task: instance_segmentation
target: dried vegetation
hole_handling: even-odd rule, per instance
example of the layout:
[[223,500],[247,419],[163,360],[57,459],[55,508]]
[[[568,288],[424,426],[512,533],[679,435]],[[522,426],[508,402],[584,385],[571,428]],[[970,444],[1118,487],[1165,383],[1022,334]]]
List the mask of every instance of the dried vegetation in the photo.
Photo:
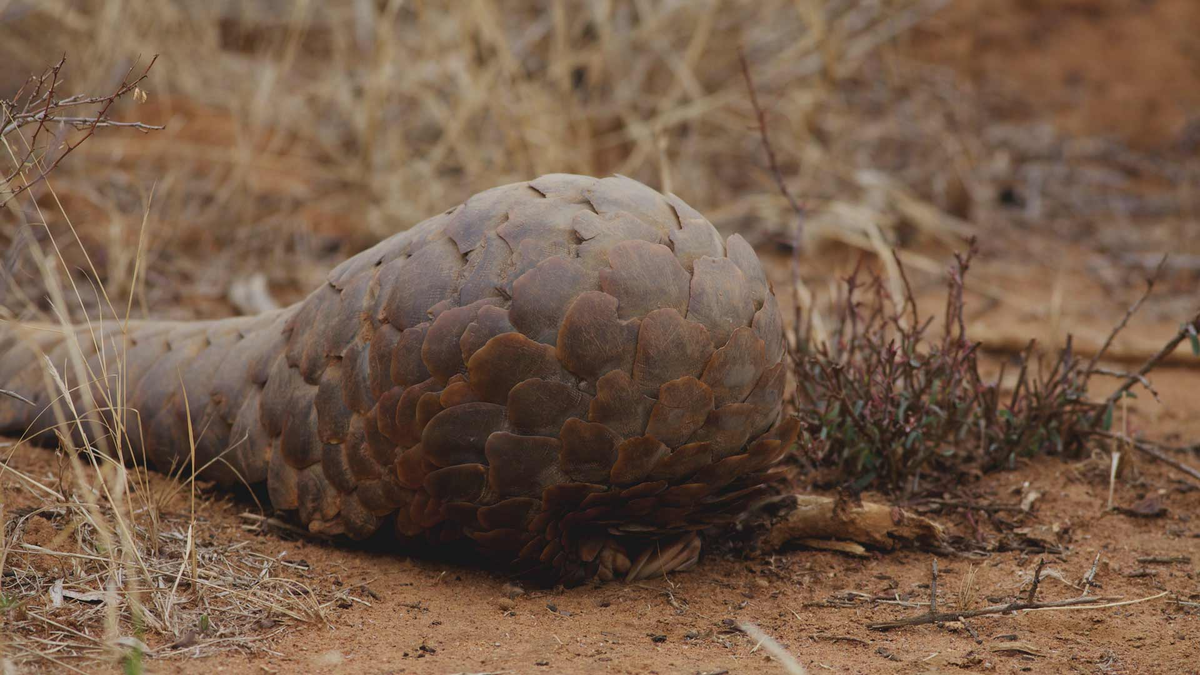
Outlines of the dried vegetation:
[[[725,230],[739,230],[761,248],[793,252],[794,282],[780,295],[796,309],[797,409],[807,428],[802,462],[833,468],[831,482],[881,486],[912,494],[972,464],[994,469],[1034,452],[1081,453],[1090,433],[1108,430],[1117,398],[1090,403],[1085,392],[1104,352],[1103,339],[1040,364],[1038,352],[1023,351],[1016,381],[984,378],[964,313],[964,277],[974,254],[967,237],[1007,242],[1035,224],[1077,238],[1100,216],[1169,216],[1188,213],[1195,195],[1169,187],[1199,173],[1194,160],[1146,156],[1112,141],[1068,141],[1046,126],[997,123],[976,91],[945,72],[896,58],[891,46],[948,0],[697,2],[404,2],[76,2],[0,3],[0,61],[14,66],[1,74],[0,319],[56,330],[75,321],[123,321],[132,316],[204,317],[294,301],[342,257],[486,187],[550,171],[627,174],[685,197]],[[0,462],[4,491],[0,570],[0,661],[86,671],[100,661],[137,671],[143,657],[247,648],[293,621],[321,621],[330,603],[350,601],[300,565],[287,562],[194,516],[195,486],[126,468],[120,448],[75,447],[71,430],[80,382],[113,378],[110,406],[122,406],[119,343],[104,373],[86,372],[81,358],[46,366],[46,386],[56,390],[64,450],[59,474],[26,475]],[[949,298],[940,326],[926,321],[903,270],[935,280],[947,267],[929,251],[967,250],[950,268]],[[840,290],[808,253],[846,247],[873,256]],[[1111,237],[1101,243],[1119,261],[1114,287],[1151,269],[1143,249]],[[985,302],[1007,304],[1045,319],[1044,311],[985,279],[971,287]],[[776,158],[760,162],[758,128],[768,117]],[[776,183],[803,197],[804,231],[795,228],[797,205]],[[754,74],[753,105],[743,82],[743,65]],[[973,604],[969,585],[960,590],[959,614]],[[1175,341],[1195,339],[1195,318]],[[1146,372],[1118,374],[1140,387]]]

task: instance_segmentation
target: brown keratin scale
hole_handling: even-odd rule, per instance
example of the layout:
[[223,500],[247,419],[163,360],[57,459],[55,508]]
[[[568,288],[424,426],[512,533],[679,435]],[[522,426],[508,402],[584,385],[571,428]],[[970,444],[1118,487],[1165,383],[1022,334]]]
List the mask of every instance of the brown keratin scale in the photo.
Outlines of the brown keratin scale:
[[[797,436],[797,422],[780,418],[785,375],[783,331],[777,302],[755,252],[739,234],[722,240],[712,225],[684,202],[621,176],[602,179],[558,174],[488,190],[342,263],[305,301],[257,316],[193,322],[107,322],[75,334],[93,375],[96,410],[79,412],[107,429],[128,429],[122,451],[163,471],[190,462],[189,409],[201,477],[227,485],[265,483],[273,507],[293,511],[312,532],[366,538],[385,528],[415,547],[471,542],[484,557],[548,573],[557,581],[637,579],[694,566],[700,554],[700,531],[730,519],[783,474],[777,464]],[[0,331],[0,385],[34,402],[0,396],[0,433],[55,438],[41,351],[55,364],[65,364],[70,343],[60,331],[26,330],[14,324]],[[122,406],[108,405],[119,378],[128,395]]]

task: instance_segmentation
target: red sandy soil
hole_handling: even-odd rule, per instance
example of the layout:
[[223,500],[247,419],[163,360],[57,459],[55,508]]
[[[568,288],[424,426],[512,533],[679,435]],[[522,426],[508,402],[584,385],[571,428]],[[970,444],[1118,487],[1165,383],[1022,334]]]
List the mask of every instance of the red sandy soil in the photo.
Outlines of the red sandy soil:
[[[520,589],[498,573],[439,561],[245,532],[238,516],[248,505],[212,494],[197,507],[212,536],[241,540],[266,555],[308,562],[307,582],[320,589],[344,588],[364,602],[330,610],[327,624],[288,624],[284,630],[265,630],[258,651],[191,660],[186,653],[146,664],[151,672],[558,673],[783,673],[754,642],[732,626],[752,621],[778,640],[813,673],[1088,672],[1199,673],[1200,619],[1200,490],[1163,465],[1139,456],[1116,483],[1115,504],[1126,507],[1155,496],[1167,510],[1160,518],[1139,518],[1106,511],[1109,467],[1101,458],[1074,462],[1042,457],[962,487],[978,503],[1015,505],[1032,490],[1042,493],[1028,513],[967,514],[956,509],[930,514],[957,534],[990,542],[1017,535],[1063,548],[1048,554],[1039,600],[1075,598],[1080,581],[1100,555],[1091,593],[1130,600],[1168,594],[1146,602],[1104,609],[1068,609],[972,619],[978,640],[957,623],[872,632],[866,624],[918,614],[927,610],[932,553],[905,551],[857,559],[834,553],[800,550],[743,560],[709,556],[693,571],[635,585],[614,584],[565,590]],[[984,89],[1007,89],[1030,106],[1013,114],[1047,117],[1070,134],[1115,136],[1150,149],[1180,142],[1200,105],[1200,6],[1193,0],[963,0],[905,39],[904,55],[953,67]],[[976,569],[974,607],[1006,602],[1028,586],[1040,554],[1016,550],[978,558],[939,557],[939,606],[954,609],[965,575]],[[1163,403],[1144,396],[1135,403],[1133,421],[1154,438],[1200,438],[1200,399],[1193,393],[1200,370],[1162,370],[1154,379]],[[1123,311],[1083,271],[1083,260],[1058,261],[1068,282],[1091,293],[1068,293],[1063,330],[1085,328],[1103,335]],[[51,452],[18,446],[11,465],[35,476],[52,476],[60,469]],[[1044,278],[1029,276],[1008,288],[1033,303],[1048,303],[1051,290]],[[1001,304],[981,317],[989,325],[1046,324]],[[1191,556],[1191,562],[1143,563],[1138,558]],[[22,493],[4,485],[11,508],[20,508]],[[1164,334],[1142,326],[1144,339],[1161,344]],[[1179,456],[1200,465],[1200,456]]]
[[[1200,491],[1163,466],[1138,459],[1116,486],[1115,505],[1130,507],[1150,495],[1167,508],[1164,516],[1144,519],[1105,511],[1108,484],[1105,460],[1073,462],[1041,457],[1012,471],[991,474],[962,490],[978,503],[1016,505],[1031,491],[1041,492],[1029,513],[999,513],[1002,529],[976,510],[977,529],[958,511],[932,515],[958,534],[992,542],[1003,538],[1063,547],[1061,555],[1010,551],[979,558],[939,556],[939,606],[956,609],[965,574],[976,569],[974,608],[1005,602],[1027,589],[1039,556],[1047,560],[1038,599],[1055,600],[1079,596],[1079,583],[1100,554],[1091,594],[1132,600],[1169,593],[1144,603],[1099,610],[1069,609],[971,619],[978,641],[958,624],[871,631],[866,624],[920,614],[927,609],[932,553],[908,551],[857,559],[834,553],[800,550],[746,560],[709,556],[697,570],[635,585],[613,584],[564,590],[523,589],[495,572],[420,558],[247,533],[236,516],[249,508],[216,494],[202,501],[198,513],[206,537],[242,539],[261,554],[308,563],[300,578],[318,589],[345,589],[365,602],[330,611],[327,624],[292,624],[255,644],[268,652],[189,659],[186,652],[149,663],[150,671],[200,673],[343,672],[402,673],[514,672],[715,673],[785,672],[733,626],[749,620],[775,637],[813,672],[1044,672],[1196,672],[1195,646],[1200,638],[1198,570]],[[1166,407],[1184,411],[1194,371],[1165,371],[1155,380]],[[11,462],[17,469],[48,480],[58,465],[50,452],[20,446]],[[1192,556],[1191,563],[1139,563],[1138,558]],[[19,509],[22,496],[13,489],[6,498]],[[186,501],[179,501],[179,516],[186,517]]]

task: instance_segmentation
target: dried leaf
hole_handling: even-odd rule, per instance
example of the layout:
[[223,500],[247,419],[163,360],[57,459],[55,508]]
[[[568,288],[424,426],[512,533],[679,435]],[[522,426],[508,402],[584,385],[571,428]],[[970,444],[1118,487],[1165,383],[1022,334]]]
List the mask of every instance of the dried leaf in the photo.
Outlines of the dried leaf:
[[1164,516],[1167,512],[1166,508],[1162,503],[1158,495],[1150,495],[1137,502],[1131,507],[1119,507],[1118,510],[1123,514],[1134,517],[1149,518],[1155,518]]

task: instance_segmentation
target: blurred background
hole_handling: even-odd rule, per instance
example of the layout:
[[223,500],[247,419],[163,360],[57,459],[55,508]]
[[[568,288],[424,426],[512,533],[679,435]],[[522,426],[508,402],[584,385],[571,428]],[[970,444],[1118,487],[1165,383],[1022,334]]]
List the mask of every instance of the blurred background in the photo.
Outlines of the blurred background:
[[[306,296],[343,259],[489,188],[551,172],[626,175],[682,197],[726,234],[741,233],[762,256],[788,321],[807,314],[815,335],[837,320],[842,283],[862,260],[901,298],[899,260],[936,338],[954,254],[979,241],[964,296],[967,336],[983,343],[982,369],[996,378],[989,425],[1009,444],[990,443],[980,424],[980,454],[961,440],[976,418],[930,440],[884,446],[890,457],[921,456],[902,467],[904,490],[942,496],[961,532],[1005,555],[980,566],[980,598],[1006,597],[1030,577],[1036,593],[1043,552],[1088,588],[1100,560],[1104,594],[1154,601],[1171,588],[1177,607],[1149,603],[1088,620],[1010,618],[980,631],[1024,653],[1001,669],[1153,671],[1185,654],[1197,635],[1181,617],[1200,601],[1191,567],[1146,571],[1141,563],[1191,563],[1195,488],[1102,452],[1079,464],[1018,463],[1012,472],[980,474],[966,461],[1018,445],[1053,453],[1079,391],[1027,383],[1056,382],[1058,349],[1072,333],[1074,357],[1096,355],[1168,251],[1152,295],[1107,350],[1092,398],[1106,395],[1196,315],[1200,277],[1200,1],[1180,0],[0,0],[0,321],[49,318],[52,308],[77,322],[100,313],[171,318],[221,317],[289,304]],[[241,672],[402,667],[465,670],[565,668],[716,672],[753,669],[760,643],[731,649],[731,616],[755,616],[821,666],[876,673],[883,660],[909,660],[912,670],[993,668],[997,644],[975,648],[958,629],[878,636],[861,625],[869,606],[930,598],[925,557],[875,556],[857,562],[827,553],[709,564],[669,590],[610,588],[603,604],[531,594],[516,617],[507,582],[436,564],[270,536],[246,504],[219,497],[186,504],[188,483],[113,468],[111,509],[98,512],[65,489],[66,460],[0,438],[0,508],[9,508],[0,543],[0,644],[0,665],[99,655],[139,673],[141,656],[224,652],[221,667]],[[891,395],[892,353],[873,347],[892,336],[881,330],[856,366],[829,368],[867,393],[815,400],[856,416],[833,452],[796,452],[797,461],[842,465],[854,476],[880,450],[856,430],[863,400],[884,432],[900,428],[910,399]],[[1158,392],[1122,402],[1118,428],[1192,446],[1200,434],[1193,356],[1185,346],[1154,376]],[[935,429],[960,390],[942,383],[964,369],[956,361],[895,386],[919,391]],[[943,568],[943,589],[969,608],[977,568],[964,556]],[[176,588],[198,578],[196,559],[213,583],[176,603]],[[1107,504],[1143,506],[1137,521],[1099,511]],[[19,546],[64,547],[62,563]],[[127,595],[92,604],[113,578]],[[38,121],[48,99],[60,101],[53,124]],[[778,166],[773,170],[759,126],[764,119]],[[97,533],[125,531],[135,526],[117,548]],[[102,115],[129,126],[90,127],[86,120]],[[47,292],[59,279],[64,272],[73,284],[58,296]],[[211,672],[213,663],[195,659],[182,672]],[[79,495],[99,494],[79,468]],[[778,183],[804,204],[800,219]],[[945,459],[954,471],[921,470]],[[1044,352],[1021,356],[1032,338]],[[803,480],[833,486],[815,471]]]
[[[1164,283],[1183,295],[1153,299],[1145,321],[1171,324],[1193,303],[1200,252],[1196,211],[1200,176],[1200,4],[1191,0],[599,0],[345,1],[0,0],[0,98],[13,98],[27,80],[65,57],[59,92],[104,96],[158,57],[139,90],[111,107],[110,118],[165,126],[161,131],[101,128],[37,186],[0,209],[0,240],[24,296],[39,297],[37,270],[12,264],[26,235],[46,244],[45,220],[75,273],[102,283],[112,297],[134,297],[134,313],[182,317],[217,316],[295,301],[310,291],[339,260],[487,188],[549,172],[621,173],[682,196],[727,233],[742,232],[767,259],[786,302],[797,218],[771,176],[738,54],[744,50],[784,179],[808,211],[798,254],[806,298],[817,305],[862,253],[888,264],[897,248],[921,293],[939,288],[950,253],[976,234],[982,245],[974,318],[1008,327],[1019,344],[1040,331],[1053,343],[1066,329],[1102,337],[1163,251],[1173,251]],[[36,152],[51,160],[80,131],[41,134]],[[30,135],[8,134],[4,175]],[[20,314],[10,289],[8,312]]]

